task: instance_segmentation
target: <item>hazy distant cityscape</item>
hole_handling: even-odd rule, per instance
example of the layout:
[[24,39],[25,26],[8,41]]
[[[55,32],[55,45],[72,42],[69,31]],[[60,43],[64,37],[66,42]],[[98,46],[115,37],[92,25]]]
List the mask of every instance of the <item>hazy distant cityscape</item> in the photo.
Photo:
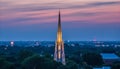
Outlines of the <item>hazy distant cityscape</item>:
[[[74,41],[66,40],[68,41],[64,41],[64,43],[69,45],[70,46],[75,46],[77,44],[80,46],[88,46],[101,47],[120,47],[120,41]],[[46,46],[50,47],[51,46],[55,46],[55,41],[0,41],[0,46],[11,46],[11,42],[13,42],[13,45],[16,46],[26,46],[24,47],[31,46]]]

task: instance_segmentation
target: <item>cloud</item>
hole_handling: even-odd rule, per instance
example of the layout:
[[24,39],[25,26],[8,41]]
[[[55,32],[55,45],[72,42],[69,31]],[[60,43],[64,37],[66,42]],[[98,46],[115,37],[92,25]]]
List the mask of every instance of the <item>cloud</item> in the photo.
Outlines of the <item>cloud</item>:
[[[86,8],[97,7],[101,6],[114,5],[120,5],[120,1],[112,1],[110,2],[95,2],[87,3],[83,5],[82,5],[79,3],[72,3],[74,4],[68,3],[61,3],[63,2],[57,3],[59,2],[46,3],[38,4],[40,3],[36,4],[26,4],[20,5],[22,4],[18,5],[15,5],[10,3],[10,5],[5,6],[3,5],[1,6],[6,8],[3,10],[14,11],[18,11],[25,12],[30,11],[34,11],[49,10],[58,10],[59,8],[62,9],[75,9],[80,8],[78,9],[82,8]],[[6,4],[4,5],[9,4],[5,2],[1,3],[0,4],[4,4],[4,3]]]
[[67,14],[63,15],[66,17],[73,16],[75,16],[88,17],[98,16],[104,14],[108,13],[106,12],[78,12],[69,14],[65,15]]
[[[17,23],[26,22],[26,24],[30,24],[33,23],[34,25],[34,22],[39,23],[39,22],[42,23],[42,22],[45,23],[46,21],[49,22],[55,21],[57,15],[54,12],[59,9],[60,6],[62,10],[70,9],[72,10],[66,12],[68,13],[66,14],[61,15],[63,16],[63,21],[69,21],[73,22],[78,21],[85,21],[85,22],[90,20],[91,22],[94,21],[99,22],[101,19],[101,22],[104,22],[104,18],[108,18],[106,20],[106,22],[110,21],[115,22],[113,21],[119,21],[114,19],[119,19],[114,17],[118,16],[120,15],[113,15],[111,19],[111,20],[108,19],[112,16],[108,16],[111,14],[115,14],[114,12],[110,13],[108,12],[110,11],[112,11],[108,9],[106,12],[102,11],[96,12],[97,9],[88,11],[82,11],[80,10],[76,12],[70,13],[71,12],[75,9],[76,10],[81,9],[85,9],[96,8],[100,6],[102,6],[103,8],[101,9],[105,9],[104,8],[104,6],[108,6],[109,7],[108,5],[119,5],[120,3],[119,1],[117,2],[112,1],[114,2],[97,2],[87,3],[83,5],[82,5],[78,3],[76,4],[72,3],[74,4],[66,3],[59,3],[55,2],[51,3],[43,3],[39,5],[40,4],[32,4],[16,5],[11,5],[12,7],[10,8],[10,6],[5,10],[2,11],[2,14],[0,13],[3,17],[0,18],[0,20],[3,24],[7,23],[6,24],[10,22],[14,24]],[[53,14],[53,15],[48,16],[50,15],[49,14]],[[105,15],[105,13],[106,15],[106,17],[102,15]],[[49,12],[52,10],[52,13]],[[48,14],[45,13],[50,13]],[[10,16],[12,17],[7,17]],[[15,6],[15,7],[14,7],[12,6]],[[106,13],[107,13],[108,13],[107,15]],[[63,12],[64,14],[64,11]],[[41,13],[38,13],[39,12]],[[9,14],[10,13],[12,14]],[[37,14],[34,14],[35,13]],[[7,21],[9,22],[6,22]]]
[[97,2],[89,4],[87,5],[94,6],[100,6],[105,5],[103,6],[108,5],[120,4],[120,1],[116,2]]
[[[116,2],[98,2],[88,3],[84,5],[79,5],[69,6],[68,9],[73,8],[89,8],[102,6],[113,5],[120,5],[120,1]],[[65,7],[65,9],[66,9],[66,8]]]

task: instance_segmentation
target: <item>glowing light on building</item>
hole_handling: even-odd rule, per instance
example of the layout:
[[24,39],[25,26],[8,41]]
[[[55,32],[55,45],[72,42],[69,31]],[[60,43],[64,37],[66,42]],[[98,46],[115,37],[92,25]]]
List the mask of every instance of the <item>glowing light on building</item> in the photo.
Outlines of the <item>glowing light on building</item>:
[[14,42],[12,40],[10,43],[12,47],[14,46]]

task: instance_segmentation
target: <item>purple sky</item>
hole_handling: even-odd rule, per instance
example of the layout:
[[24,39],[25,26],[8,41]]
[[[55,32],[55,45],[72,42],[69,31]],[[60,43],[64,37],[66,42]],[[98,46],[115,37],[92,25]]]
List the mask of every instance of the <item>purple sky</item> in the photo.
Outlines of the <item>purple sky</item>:
[[58,12],[60,7],[61,13],[62,24],[63,38],[65,40],[70,40],[75,41],[73,40],[87,41],[97,39],[95,40],[101,41],[105,41],[110,40],[108,41],[119,40],[120,42],[120,0],[107,0],[103,1],[99,0],[83,0],[85,1],[77,0],[71,0],[67,1],[63,0],[52,0],[48,2],[48,0],[26,0],[22,1],[10,0],[0,0],[0,40],[8,40],[12,41],[19,40],[56,40],[57,29],[58,17]]

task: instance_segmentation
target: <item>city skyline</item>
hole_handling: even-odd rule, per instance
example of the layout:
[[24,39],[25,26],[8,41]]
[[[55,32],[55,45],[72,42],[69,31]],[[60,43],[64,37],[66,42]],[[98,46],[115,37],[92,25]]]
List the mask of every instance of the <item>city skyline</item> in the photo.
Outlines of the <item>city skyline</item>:
[[120,41],[120,36],[119,38],[120,33],[119,28],[120,30],[120,9],[118,9],[120,6],[120,1],[118,0],[107,0],[103,1],[99,0],[86,0],[82,1],[78,0],[71,0],[67,1],[61,0],[51,0],[49,3],[47,0],[41,1],[43,0],[30,0],[32,1],[27,0],[23,1],[5,0],[1,0],[0,3],[0,41],[5,40],[5,41],[28,40],[43,40],[47,41],[51,40],[54,41],[56,40],[57,24],[57,15],[60,7],[61,11],[62,22],[63,38],[64,40],[81,41],[97,40],[100,41],[112,41],[117,40],[115,41]]

